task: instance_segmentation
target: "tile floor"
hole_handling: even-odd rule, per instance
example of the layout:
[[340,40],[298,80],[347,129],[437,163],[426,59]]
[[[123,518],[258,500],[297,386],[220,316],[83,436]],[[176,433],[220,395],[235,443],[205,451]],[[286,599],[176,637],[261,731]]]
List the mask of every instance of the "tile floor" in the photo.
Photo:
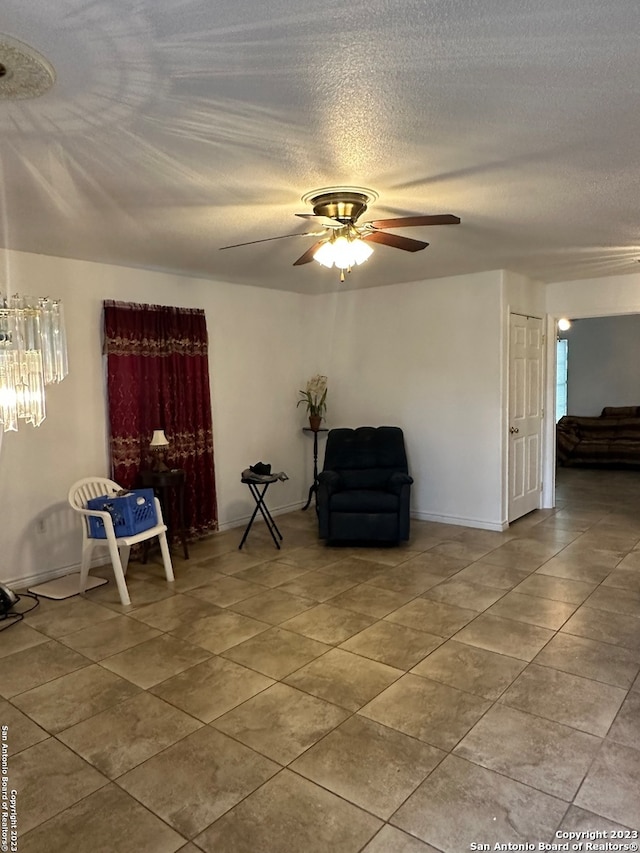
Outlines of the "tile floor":
[[20,624],[0,634],[0,720],[7,728],[9,786],[18,790],[19,853],[78,851],[132,853],[456,853],[497,843],[565,843],[555,832],[623,833],[640,828],[640,472],[560,471],[557,510],[533,512],[503,534],[414,521],[409,544],[391,549],[328,548],[317,541],[314,514],[299,511],[279,518],[285,546],[277,553],[263,528],[254,528],[242,553],[237,548],[241,531],[229,531],[193,545],[190,562],[174,556],[177,583],[169,589],[159,565],[132,563],[129,579],[132,607],[121,608],[113,583],[62,603],[46,600]]

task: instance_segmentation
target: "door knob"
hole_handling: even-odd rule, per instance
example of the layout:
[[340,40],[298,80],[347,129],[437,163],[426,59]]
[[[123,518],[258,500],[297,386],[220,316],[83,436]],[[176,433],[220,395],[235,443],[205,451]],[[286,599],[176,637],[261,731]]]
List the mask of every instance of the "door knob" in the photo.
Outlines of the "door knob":
[[515,427],[512,426],[510,429],[510,433],[513,434],[519,433],[519,428]]

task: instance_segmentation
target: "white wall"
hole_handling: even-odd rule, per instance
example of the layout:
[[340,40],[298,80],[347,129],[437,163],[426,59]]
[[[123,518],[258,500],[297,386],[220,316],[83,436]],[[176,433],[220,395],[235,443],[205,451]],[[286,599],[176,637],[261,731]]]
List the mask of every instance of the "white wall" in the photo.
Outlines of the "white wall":
[[78,520],[65,503],[69,486],[84,475],[109,474],[101,335],[101,307],[105,299],[205,308],[210,342],[210,364],[219,519],[222,527],[241,523],[254,508],[246,487],[240,483],[240,470],[260,459],[289,474],[290,481],[272,486],[270,506],[275,510],[300,505],[307,494],[311,473],[310,445],[300,429],[305,423],[302,407],[296,411],[297,391],[312,373],[325,370],[322,344],[316,344],[315,317],[302,309],[308,296],[92,263],[13,252],[1,252],[0,259],[8,291],[62,297],[66,314],[70,370],[62,384],[50,388],[47,398],[48,417],[38,429],[22,425],[18,433],[5,433],[0,459],[0,581],[15,585],[61,574],[79,562],[80,538]]
[[396,424],[404,429],[411,472],[416,482],[412,490],[412,513],[420,518],[499,529],[503,523],[501,463],[502,279],[498,271],[363,290],[342,292],[315,298],[324,303],[327,340],[331,349],[329,368],[331,394],[328,421],[333,426],[338,412],[341,426]]

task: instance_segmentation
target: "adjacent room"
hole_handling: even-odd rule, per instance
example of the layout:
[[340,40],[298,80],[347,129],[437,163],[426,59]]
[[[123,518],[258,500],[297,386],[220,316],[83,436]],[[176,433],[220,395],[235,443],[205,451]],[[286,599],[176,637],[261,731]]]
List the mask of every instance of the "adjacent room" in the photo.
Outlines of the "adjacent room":
[[[376,0],[327,3],[81,0],[46,5],[5,0],[0,27],[0,685],[0,849],[32,853],[97,850],[142,853],[457,853],[474,849],[637,850],[640,816],[640,483],[631,420],[639,416],[640,217],[637,204],[640,63],[637,7],[630,1],[520,4],[485,0],[472,4]],[[360,523],[330,527],[321,504],[334,472],[323,470],[329,435],[361,427],[391,427],[402,458],[387,496],[357,476]],[[597,422],[587,438],[556,427],[558,338],[569,341],[565,417]],[[148,518],[116,535],[115,505]],[[403,503],[402,521],[379,520],[379,508]],[[306,389],[320,387],[322,404],[307,406]]]

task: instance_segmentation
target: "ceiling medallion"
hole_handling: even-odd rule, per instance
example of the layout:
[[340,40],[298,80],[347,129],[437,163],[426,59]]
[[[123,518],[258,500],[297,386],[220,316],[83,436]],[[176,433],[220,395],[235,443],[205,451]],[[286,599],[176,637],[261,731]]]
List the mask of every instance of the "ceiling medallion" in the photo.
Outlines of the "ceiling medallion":
[[338,186],[313,190],[302,197],[303,202],[310,204],[316,215],[352,222],[364,213],[369,205],[378,199],[378,194],[373,190],[361,187],[347,186]]
[[4,34],[0,34],[0,100],[19,100],[37,97],[46,93],[53,85],[55,81],[55,72],[51,64],[35,49],[23,43]]

